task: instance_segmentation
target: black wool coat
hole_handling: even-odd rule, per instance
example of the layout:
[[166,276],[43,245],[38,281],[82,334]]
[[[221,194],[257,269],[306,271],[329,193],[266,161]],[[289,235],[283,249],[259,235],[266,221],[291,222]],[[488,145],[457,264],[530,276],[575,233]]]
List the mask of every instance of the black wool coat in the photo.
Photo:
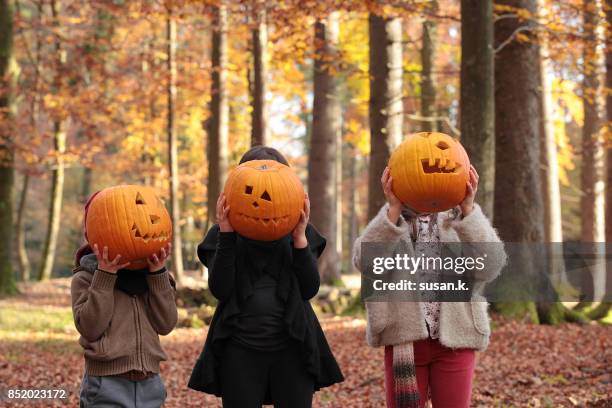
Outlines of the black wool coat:
[[[246,240],[235,233],[221,233],[218,225],[214,225],[207,234],[204,240],[198,247],[198,258],[209,270],[209,286],[212,293],[219,301],[213,317],[203,349],[193,369],[188,385],[192,389],[222,397],[222,390],[219,377],[219,369],[223,363],[224,344],[233,335],[233,326],[240,312],[243,301],[250,295],[253,269],[248,259]],[[310,223],[306,231],[308,246],[304,249],[294,249],[289,237],[285,238],[282,243],[286,258],[281,271],[277,274],[279,281],[276,294],[285,302],[284,322],[290,337],[298,343],[301,351],[303,364],[315,380],[315,390],[341,382],[344,378],[327,342],[316,316],[309,301],[317,293],[319,286],[319,278],[316,260],[324,250],[326,241]],[[267,397],[265,403],[271,403]]]

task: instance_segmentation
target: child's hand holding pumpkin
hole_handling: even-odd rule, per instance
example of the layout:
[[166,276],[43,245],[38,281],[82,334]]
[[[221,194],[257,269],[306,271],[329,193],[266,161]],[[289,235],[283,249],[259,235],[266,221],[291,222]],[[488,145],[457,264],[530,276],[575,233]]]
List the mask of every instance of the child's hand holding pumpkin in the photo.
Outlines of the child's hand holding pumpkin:
[[221,232],[233,232],[234,230],[232,226],[229,221],[229,213],[230,207],[226,205],[226,199],[225,194],[226,193],[222,192],[219,197],[217,201],[216,208],[216,220],[219,225]]
[[464,217],[470,214],[473,209],[474,205],[475,196],[477,192],[479,177],[478,173],[472,164],[469,171],[469,180],[466,186],[467,191],[466,196],[460,204],[461,211]]
[[310,210],[310,203],[308,194],[306,192],[304,200],[304,207],[301,213],[300,219],[293,231],[292,234],[293,239],[295,248],[304,248],[308,245],[307,239],[305,233],[309,220]]
[[149,268],[149,273],[154,273],[159,271],[165,268],[165,264],[171,253],[171,248],[172,246],[169,242],[166,249],[162,247],[159,254],[155,253],[147,259],[147,263]]
[[390,168],[387,166],[385,169],[381,178],[381,182],[383,189],[384,194],[389,204],[389,206],[387,214],[390,221],[394,224],[396,224],[398,220],[402,210],[403,205],[397,197],[392,190],[392,184],[393,180],[390,172]]
[[97,244],[94,244],[93,250],[98,262],[98,269],[104,272],[115,274],[117,271],[126,267],[131,263],[129,262],[121,264],[121,255],[118,254],[111,262],[108,258],[108,247],[104,246],[102,254],[100,252]]

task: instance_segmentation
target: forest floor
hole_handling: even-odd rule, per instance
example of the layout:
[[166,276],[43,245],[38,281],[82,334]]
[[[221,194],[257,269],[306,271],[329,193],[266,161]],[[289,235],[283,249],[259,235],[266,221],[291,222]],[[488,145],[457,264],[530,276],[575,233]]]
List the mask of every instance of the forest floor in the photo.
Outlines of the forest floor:
[[[478,354],[472,407],[612,407],[612,326],[596,324],[584,325],[568,324],[552,327],[505,320],[495,317],[490,346],[486,352]],[[55,406],[78,407],[78,388],[82,376],[83,362],[72,320],[69,295],[69,279],[55,279],[49,282],[21,286],[22,295],[0,300],[0,392],[10,388],[65,388],[71,393],[69,399]],[[322,390],[316,394],[314,407],[384,407],[382,350],[369,348],[365,343],[365,324],[364,320],[347,317],[321,317],[322,326],[346,378],[345,382]],[[194,329],[180,328],[161,340],[170,357],[162,366],[162,374],[168,390],[167,408],[220,406],[219,399],[190,390],[186,386],[193,364],[199,354],[206,335],[206,328]],[[49,402],[4,404],[0,399],[0,406],[15,407],[50,406]]]

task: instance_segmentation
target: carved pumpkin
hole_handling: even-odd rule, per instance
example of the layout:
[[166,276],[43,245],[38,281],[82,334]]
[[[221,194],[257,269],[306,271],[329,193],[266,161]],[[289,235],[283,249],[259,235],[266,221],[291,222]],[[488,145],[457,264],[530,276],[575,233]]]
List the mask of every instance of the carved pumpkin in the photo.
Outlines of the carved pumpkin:
[[419,212],[428,213],[444,211],[454,207],[464,200],[466,193],[466,184],[469,179],[470,162],[466,152],[460,143],[455,139],[443,133],[429,132],[422,132],[408,136],[392,154],[389,161],[390,170],[393,181],[392,189],[396,196],[408,207]]
[[226,204],[230,206],[229,215],[230,224],[240,235],[252,239],[264,241],[270,241],[278,239],[290,233],[295,227],[299,221],[304,204],[305,195],[303,185],[293,170],[284,164],[271,160],[252,160],[244,163],[232,170],[227,179],[224,189]]
[[91,247],[97,244],[101,252],[104,246],[108,247],[109,260],[113,260],[118,253],[122,256],[122,262],[130,262],[128,269],[140,269],[147,266],[146,259],[167,245],[171,238],[172,232],[172,223],[163,202],[155,193],[153,189],[144,186],[126,185],[121,185],[107,188],[95,194],[87,205],[85,219],[85,235]]

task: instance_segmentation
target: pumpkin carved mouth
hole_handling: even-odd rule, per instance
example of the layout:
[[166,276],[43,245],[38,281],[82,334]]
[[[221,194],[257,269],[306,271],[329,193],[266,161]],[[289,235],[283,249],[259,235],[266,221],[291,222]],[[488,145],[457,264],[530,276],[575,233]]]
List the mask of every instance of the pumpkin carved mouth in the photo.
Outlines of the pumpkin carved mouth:
[[450,160],[445,160],[443,163],[440,158],[436,158],[432,166],[429,159],[422,159],[421,161],[423,170],[425,174],[442,173],[457,173],[462,166]]
[[243,213],[238,213],[237,215],[245,220],[252,222],[261,223],[265,224],[263,225],[267,225],[270,223],[277,225],[280,223],[286,222],[290,219],[288,215],[279,217],[263,218],[250,216]]
[[157,241],[166,241],[169,237],[169,233],[164,231],[152,233],[142,233],[135,223],[134,223],[131,230],[134,234],[134,237],[141,239],[145,242],[148,242],[152,240]]

